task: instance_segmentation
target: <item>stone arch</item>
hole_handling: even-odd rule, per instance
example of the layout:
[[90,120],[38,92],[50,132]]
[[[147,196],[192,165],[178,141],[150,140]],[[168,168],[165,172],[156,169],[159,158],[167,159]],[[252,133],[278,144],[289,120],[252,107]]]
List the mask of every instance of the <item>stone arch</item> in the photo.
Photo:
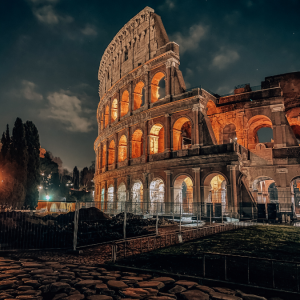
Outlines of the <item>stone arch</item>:
[[[143,197],[143,185],[142,181],[138,179],[139,180],[134,180],[131,189],[131,195],[132,209],[136,212],[134,213],[140,212],[141,207],[142,209]],[[135,204],[137,203],[140,203],[140,205]]]
[[174,211],[179,214],[181,209],[181,213],[190,213],[192,212],[193,202],[193,193],[194,183],[193,179],[190,175],[183,173],[185,174],[178,174],[175,178],[173,182],[174,202]]
[[136,129],[132,135],[132,139],[131,156],[133,158],[137,158],[142,156],[143,154],[143,134],[142,130],[138,129],[137,130]]
[[106,159],[106,146],[105,143],[102,147],[102,167],[106,166],[105,165]]
[[125,90],[122,95],[121,102],[121,117],[125,116],[128,113],[129,109],[129,92],[126,90]]
[[161,178],[157,177],[155,177],[151,182],[149,186],[150,192],[150,199],[149,199],[151,204],[156,203],[163,203],[165,200],[164,196],[165,194],[165,186],[164,182]]
[[268,176],[258,176],[252,183],[252,193],[253,197],[257,203],[261,204],[266,203],[277,203],[278,201],[278,192],[275,180],[272,178]]
[[115,160],[115,141],[113,140],[112,139],[109,145],[108,152],[108,164],[110,165],[114,164]]
[[126,196],[126,186],[124,182],[122,182],[118,185],[117,194],[117,211],[120,212],[125,210]]
[[206,108],[208,117],[209,116],[217,113],[217,109],[215,103],[211,100],[210,99],[207,103],[207,107]]
[[107,105],[105,109],[105,129],[108,125],[109,123],[109,105]]
[[152,77],[151,86],[151,103],[153,103],[164,97],[165,92],[165,88],[164,86],[160,86],[160,82],[163,83],[166,81],[162,80],[165,76],[166,75],[162,72],[158,72]]
[[120,162],[124,161],[127,157],[127,139],[125,135],[122,135],[119,141],[118,154],[118,161]]
[[250,119],[249,120],[247,124],[248,130],[248,148],[250,149],[254,149],[257,143],[258,145],[259,141],[257,134],[258,130],[262,128],[268,127],[273,129],[273,125],[272,122],[267,116],[263,115],[258,115],[254,116]]
[[298,125],[292,125],[291,128],[294,133],[298,143],[300,146],[300,125],[296,124]]
[[236,133],[236,128],[235,124],[231,123],[226,125],[225,125],[223,129],[223,144],[231,143],[237,140]]
[[111,110],[111,122],[113,122],[117,119],[118,113],[118,101],[119,100],[115,99],[112,101]]
[[107,196],[108,208],[110,209],[114,208],[112,206],[114,198],[114,187],[111,183],[108,187],[108,190],[107,194],[108,192]]
[[186,117],[180,117],[174,122],[173,129],[173,150],[175,151],[183,149],[186,149],[190,147],[192,143],[192,123],[190,119]]
[[136,84],[134,91],[134,99],[133,110],[137,110],[138,109],[142,106],[144,105],[144,97],[145,99],[144,93],[145,91],[144,86],[145,86],[144,82],[140,81],[140,82]]
[[160,153],[164,152],[165,148],[164,141],[164,126],[158,123],[154,125],[153,125],[150,131],[149,142],[149,151],[150,155],[153,154]]

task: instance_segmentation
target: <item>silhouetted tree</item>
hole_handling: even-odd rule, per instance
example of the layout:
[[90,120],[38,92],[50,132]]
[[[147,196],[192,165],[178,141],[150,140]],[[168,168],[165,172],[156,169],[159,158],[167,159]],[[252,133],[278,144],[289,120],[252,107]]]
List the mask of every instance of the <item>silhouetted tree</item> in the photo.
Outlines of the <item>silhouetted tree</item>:
[[74,187],[74,189],[79,189],[79,171],[76,165],[73,170],[73,182],[72,180]]

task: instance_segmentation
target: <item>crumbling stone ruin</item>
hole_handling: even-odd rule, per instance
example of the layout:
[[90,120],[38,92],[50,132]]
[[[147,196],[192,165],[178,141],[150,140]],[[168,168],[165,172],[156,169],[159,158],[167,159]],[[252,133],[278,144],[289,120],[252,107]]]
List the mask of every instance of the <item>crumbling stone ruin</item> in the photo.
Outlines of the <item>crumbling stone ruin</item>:
[[[300,210],[300,91],[300,72],[266,77],[259,88],[253,88],[248,84],[237,86],[232,95],[220,96],[201,88],[187,90],[180,68],[179,45],[169,39],[160,17],[150,7],[146,7],[128,22],[116,35],[106,49],[101,59],[98,76],[100,101],[97,109],[98,135],[93,146],[96,154],[95,200],[100,202],[103,210],[110,208],[116,211],[123,211],[124,203],[138,203],[135,207],[135,211],[148,212],[154,211],[157,203],[162,204],[159,209],[166,212],[178,212],[179,206],[183,204],[183,212],[190,212],[201,202],[204,215],[212,210],[214,215],[230,213],[238,217],[250,217],[255,210],[260,217],[279,218],[294,217]],[[259,143],[257,132],[263,128],[272,128],[274,138],[266,143]]]

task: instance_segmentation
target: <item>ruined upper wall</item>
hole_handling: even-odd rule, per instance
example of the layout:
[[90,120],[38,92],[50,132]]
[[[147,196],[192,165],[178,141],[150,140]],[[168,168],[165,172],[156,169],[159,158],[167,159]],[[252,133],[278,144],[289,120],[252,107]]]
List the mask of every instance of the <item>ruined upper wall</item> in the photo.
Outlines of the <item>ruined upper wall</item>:
[[137,67],[142,65],[147,61],[159,54],[164,53],[163,48],[169,41],[168,37],[160,17],[154,13],[153,9],[149,7],[146,7],[127,23],[123,27],[117,34],[105,50],[101,60],[98,74],[98,78],[100,82],[99,91],[100,99],[112,85],[121,78]]

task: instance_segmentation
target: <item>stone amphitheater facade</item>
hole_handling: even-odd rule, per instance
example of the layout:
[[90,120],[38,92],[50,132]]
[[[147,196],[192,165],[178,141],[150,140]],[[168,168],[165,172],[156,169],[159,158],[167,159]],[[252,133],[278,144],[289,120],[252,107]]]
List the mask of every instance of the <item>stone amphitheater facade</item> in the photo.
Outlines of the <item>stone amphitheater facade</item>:
[[[144,213],[157,203],[163,204],[160,209],[166,212],[175,212],[179,204],[183,204],[182,212],[193,212],[196,204],[217,213],[221,211],[225,214],[229,212],[239,216],[245,216],[259,204],[279,203],[286,207],[285,213],[294,214],[298,205],[294,195],[300,188],[299,142],[300,138],[300,73],[294,73],[268,77],[256,91],[247,84],[237,88],[232,95],[221,97],[202,88],[187,90],[180,68],[179,44],[170,41],[160,17],[151,8],[146,7],[126,24],[117,34],[105,50],[101,60],[98,75],[100,100],[97,111],[98,135],[93,146],[96,154],[95,198],[104,210],[110,208],[122,210],[122,203],[138,203],[139,212]],[[264,127],[273,128],[273,140],[268,143],[259,143],[257,131]]]

